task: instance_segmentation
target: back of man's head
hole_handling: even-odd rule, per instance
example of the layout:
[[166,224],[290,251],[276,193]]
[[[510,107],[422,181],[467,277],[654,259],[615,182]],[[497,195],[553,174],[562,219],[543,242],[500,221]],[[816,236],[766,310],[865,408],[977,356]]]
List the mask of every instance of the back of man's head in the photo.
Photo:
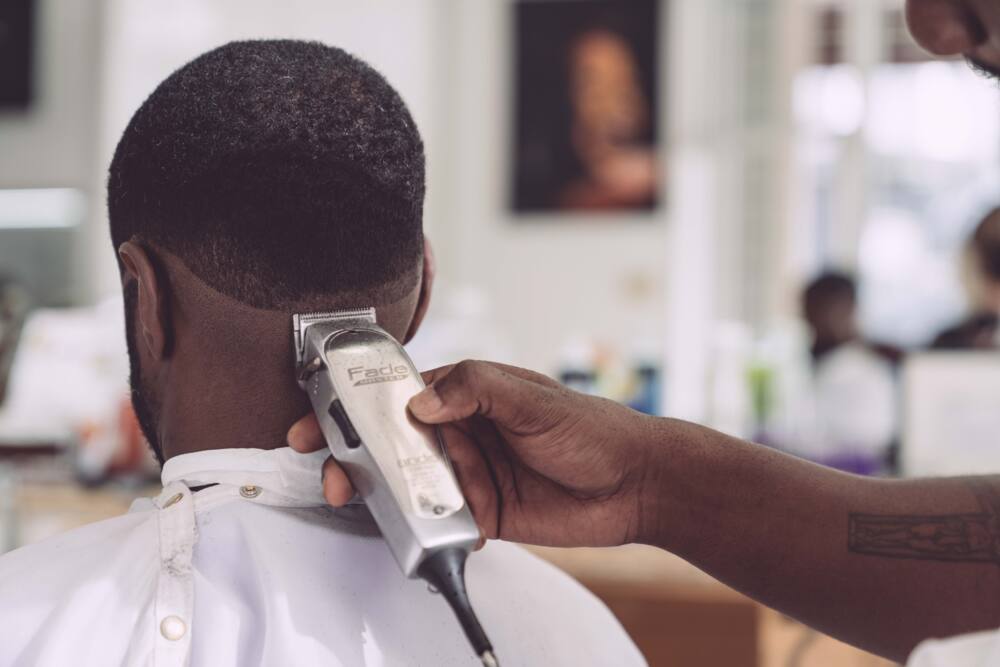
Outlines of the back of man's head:
[[288,426],[309,408],[293,378],[290,315],[295,312],[376,306],[381,325],[401,339],[413,331],[428,300],[430,268],[423,263],[424,156],[420,136],[402,100],[385,79],[366,64],[340,50],[317,43],[281,40],[233,42],[200,56],[165,79],[136,112],[120,140],[110,170],[108,193],[111,234],[122,268],[133,403],[143,431],[161,461],[179,453],[207,448],[280,446]]
[[232,42],[200,56],[164,80],[137,111],[120,140],[110,170],[107,199],[114,247],[134,238],[175,255],[197,277],[217,291],[252,307],[285,310],[330,296],[347,294],[358,304],[375,305],[396,299],[415,283],[422,250],[422,205],[424,193],[424,160],[422,142],[410,114],[395,90],[371,67],[339,49],[312,42],[277,40]]
[[854,304],[856,297],[856,287],[853,278],[845,273],[834,271],[826,271],[814,278],[806,287],[803,293],[803,307],[806,312],[824,310],[835,304],[843,303]]
[[853,278],[847,274],[833,271],[826,271],[810,282],[803,292],[802,301],[804,315],[813,332],[814,339],[823,344],[838,344],[851,339],[855,333],[855,324],[854,320],[856,301],[856,287]]
[[990,283],[1000,284],[1000,208],[995,208],[987,214],[974,231],[971,241],[971,249],[978,269],[983,279]]

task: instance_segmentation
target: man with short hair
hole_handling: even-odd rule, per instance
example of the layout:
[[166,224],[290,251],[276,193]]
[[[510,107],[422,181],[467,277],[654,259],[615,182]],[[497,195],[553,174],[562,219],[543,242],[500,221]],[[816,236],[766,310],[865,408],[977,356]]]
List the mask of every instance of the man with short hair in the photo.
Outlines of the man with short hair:
[[811,357],[817,362],[830,352],[856,338],[857,330],[855,317],[856,301],[856,287],[852,277],[842,273],[829,271],[818,276],[807,285],[802,294],[802,307],[803,315],[812,333]]
[[995,208],[986,215],[974,231],[965,248],[963,276],[971,308],[970,314],[960,322],[941,332],[935,339],[932,346],[937,349],[959,350],[964,349],[994,349],[1000,346],[998,336],[1000,324],[1000,208]]
[[993,0],[906,0],[906,16],[909,27],[916,41],[931,53],[941,56],[963,56],[978,70],[989,77],[1000,78],[1000,4]]
[[[0,665],[469,665],[478,663],[445,601],[401,574],[367,513],[356,505],[336,512],[325,506],[321,478],[324,455],[298,454],[285,446],[286,427],[311,409],[293,374],[292,313],[374,306],[381,326],[402,341],[414,334],[428,305],[434,269],[422,233],[424,159],[421,138],[401,98],[376,71],[337,48],[297,41],[231,42],[196,59],[165,79],[134,115],[117,147],[108,182],[109,215],[123,283],[133,402],[143,430],[163,466],[163,493],[137,505],[130,512],[0,557]],[[500,658],[508,665],[642,664],[642,657],[606,608],[569,578],[512,545],[488,546],[468,561],[469,594]]]
[[810,281],[802,293],[802,311],[812,337],[811,354],[811,373],[795,405],[795,434],[790,442],[782,442],[791,452],[840,470],[863,474],[878,474],[894,469],[897,402],[894,370],[889,360],[880,354],[881,348],[869,344],[860,337],[856,318],[857,299],[854,279],[846,273],[827,271]]

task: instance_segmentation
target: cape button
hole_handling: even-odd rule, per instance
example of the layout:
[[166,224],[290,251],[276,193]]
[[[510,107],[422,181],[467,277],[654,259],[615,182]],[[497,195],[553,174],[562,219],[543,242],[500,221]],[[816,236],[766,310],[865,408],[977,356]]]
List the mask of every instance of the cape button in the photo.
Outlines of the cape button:
[[261,488],[255,485],[245,485],[240,488],[240,493],[242,497],[246,498],[251,499],[255,498],[259,496],[261,492]]
[[164,638],[171,641],[177,641],[184,637],[187,629],[184,621],[178,616],[171,615],[166,617],[161,621],[160,628],[161,633]]

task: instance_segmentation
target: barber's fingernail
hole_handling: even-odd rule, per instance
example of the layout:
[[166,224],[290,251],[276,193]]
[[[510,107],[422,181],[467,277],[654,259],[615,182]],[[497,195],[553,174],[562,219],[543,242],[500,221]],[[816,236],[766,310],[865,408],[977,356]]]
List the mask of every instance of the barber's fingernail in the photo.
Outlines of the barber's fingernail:
[[433,385],[429,385],[423,390],[411,398],[409,402],[409,406],[412,412],[417,415],[430,415],[436,413],[443,407],[443,403]]

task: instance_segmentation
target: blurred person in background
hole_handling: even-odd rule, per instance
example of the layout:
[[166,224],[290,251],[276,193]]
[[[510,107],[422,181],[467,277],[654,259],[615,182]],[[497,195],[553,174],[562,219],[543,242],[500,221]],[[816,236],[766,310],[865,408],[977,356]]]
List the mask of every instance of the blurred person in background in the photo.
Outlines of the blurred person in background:
[[1000,346],[998,326],[1000,319],[1000,208],[994,208],[979,224],[967,244],[964,255],[963,277],[973,313],[960,323],[940,333],[931,346],[936,349],[995,349]]
[[[442,425],[445,441],[474,514],[489,538],[559,546],[602,546],[646,542],[677,554],[720,580],[771,607],[842,640],[913,667],[996,666],[1000,658],[1000,475],[908,480],[876,479],[837,472],[694,424],[642,415],[606,400],[576,393],[533,371],[480,361],[469,361],[425,373],[428,387],[409,402],[411,413],[425,423]],[[963,55],[984,73],[1000,78],[1000,3],[995,0],[907,0],[907,23],[919,43],[937,55]],[[309,414],[290,428],[289,442],[300,451],[324,450],[325,444],[314,417]],[[341,505],[352,494],[349,480],[333,460],[327,460],[324,489],[328,502]]]
[[856,342],[858,337],[856,319],[856,288],[854,279],[842,273],[826,272],[814,279],[806,286],[802,296],[802,311],[812,336],[812,342],[810,351],[813,361],[818,364],[832,352],[846,345]]
[[815,453],[809,458],[839,469],[860,474],[873,474],[895,470],[895,445],[898,426],[897,389],[892,359],[898,360],[898,354],[885,346],[876,347],[862,340],[858,330],[856,286],[853,278],[843,273],[827,272],[814,279],[804,290],[802,298],[803,313],[812,335],[812,427],[800,437],[815,440],[808,449]]

